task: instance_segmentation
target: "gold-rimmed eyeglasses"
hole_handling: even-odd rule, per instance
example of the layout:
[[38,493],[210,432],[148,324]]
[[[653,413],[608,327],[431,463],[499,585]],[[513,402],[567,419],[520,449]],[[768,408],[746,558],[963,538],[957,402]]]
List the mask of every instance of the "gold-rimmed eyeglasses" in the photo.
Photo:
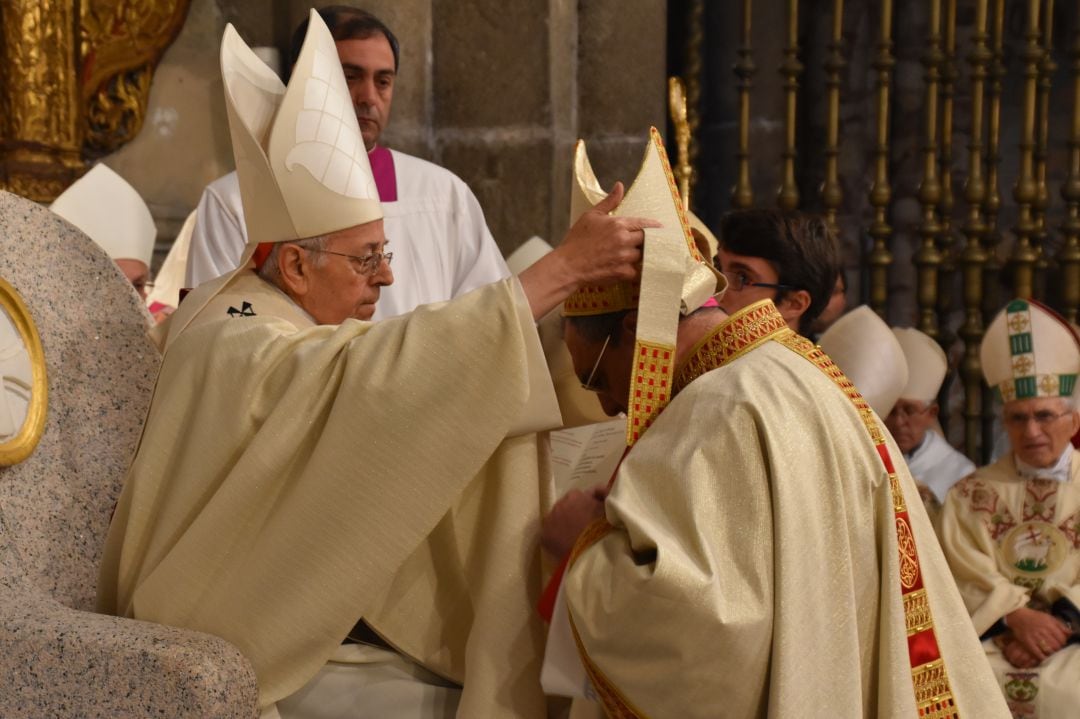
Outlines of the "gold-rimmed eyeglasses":
[[339,256],[344,257],[349,259],[356,269],[357,273],[363,275],[369,275],[375,273],[380,268],[383,261],[390,265],[393,257],[393,252],[373,252],[364,256],[358,256],[322,249],[308,248],[308,251]]
[[585,381],[581,383],[582,389],[596,393],[602,391],[602,387],[594,385],[593,381],[602,358],[611,339],[610,333],[605,339],[603,344],[592,369]]

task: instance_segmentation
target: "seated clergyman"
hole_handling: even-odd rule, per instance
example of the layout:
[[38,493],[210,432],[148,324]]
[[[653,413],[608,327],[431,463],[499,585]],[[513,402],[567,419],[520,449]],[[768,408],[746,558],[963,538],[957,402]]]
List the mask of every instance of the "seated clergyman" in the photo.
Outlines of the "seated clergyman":
[[1080,346],[1065,320],[1033,301],[1018,299],[1009,303],[988,327],[979,354],[986,381],[1002,401],[1002,417],[1012,451],[952,487],[943,506],[939,538],[997,678],[1015,716],[1037,716],[1041,719],[1075,717],[1080,706],[1080,454],[1069,441],[1080,427],[1080,417],[1073,392],[1080,367]]
[[[392,244],[384,237],[381,206],[332,38],[315,12],[289,85],[284,88],[229,26],[222,44],[222,70],[249,242],[240,270],[193,290],[167,324],[164,359],[149,416],[110,529],[99,584],[101,611],[210,632],[233,642],[254,667],[263,715],[365,717],[545,717],[545,702],[538,679],[544,632],[533,609],[541,578],[534,530],[539,519],[537,430],[559,425],[559,412],[534,323],[583,284],[636,277],[646,219],[609,216],[622,197],[621,185],[573,226],[558,248],[516,278],[505,279],[458,298],[379,323],[366,322],[391,274]],[[258,243],[270,243],[270,252],[249,262]]]
[[951,446],[945,438],[934,430],[939,411],[937,396],[948,370],[946,353],[934,339],[914,328],[893,328],[894,333],[904,354],[908,368],[908,380],[895,405],[885,418],[885,423],[903,454],[929,513],[936,520],[948,491],[955,483],[975,471],[975,465],[968,458]]

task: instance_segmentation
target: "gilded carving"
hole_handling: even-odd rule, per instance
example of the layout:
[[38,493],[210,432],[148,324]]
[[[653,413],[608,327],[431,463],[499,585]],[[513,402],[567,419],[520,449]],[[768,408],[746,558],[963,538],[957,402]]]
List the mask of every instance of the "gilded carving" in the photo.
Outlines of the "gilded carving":
[[23,461],[32,453],[44,432],[47,407],[47,382],[44,355],[39,335],[29,312],[18,293],[9,283],[0,278],[0,465],[11,465]]
[[77,3],[73,0],[6,0],[0,10],[0,187],[37,201],[50,201],[87,169],[87,161],[116,149],[137,135],[144,118],[153,68],[182,26],[190,0],[100,0]]

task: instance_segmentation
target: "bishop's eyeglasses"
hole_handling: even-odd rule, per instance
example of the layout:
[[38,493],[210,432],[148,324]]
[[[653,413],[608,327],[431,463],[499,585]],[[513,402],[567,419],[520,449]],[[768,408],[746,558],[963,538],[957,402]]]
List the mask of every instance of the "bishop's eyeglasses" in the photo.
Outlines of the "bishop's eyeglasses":
[[611,339],[611,333],[605,339],[603,344],[592,369],[587,378],[581,384],[582,389],[596,393],[603,391],[603,387],[598,385],[594,385],[593,381],[599,366],[601,360]]
[[373,252],[367,255],[359,256],[322,249],[307,248],[307,251],[334,255],[348,258],[353,266],[356,272],[361,275],[370,275],[376,272],[381,266],[383,260],[390,266],[393,256],[393,252]]
[[1045,427],[1063,417],[1073,413],[1069,411],[1058,413],[1048,410],[1040,410],[1031,414],[1018,412],[1008,413],[1004,418],[1006,424],[1018,428],[1027,426],[1031,420],[1041,427]]

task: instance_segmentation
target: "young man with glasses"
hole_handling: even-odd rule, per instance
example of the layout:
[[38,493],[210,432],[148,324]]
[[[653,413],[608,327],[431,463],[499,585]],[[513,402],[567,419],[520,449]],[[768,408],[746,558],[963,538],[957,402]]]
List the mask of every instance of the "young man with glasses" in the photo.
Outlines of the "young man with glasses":
[[948,491],[956,482],[975,471],[974,463],[950,445],[948,441],[934,430],[939,410],[936,398],[948,370],[947,357],[938,343],[927,335],[913,328],[893,328],[893,332],[901,347],[908,367],[908,381],[892,410],[885,418],[885,423],[898,445],[919,488],[924,504],[932,518],[936,519]]
[[1080,702],[1080,640],[1078,614],[1080,603],[1080,455],[1069,443],[1080,424],[1073,392],[1080,367],[1080,345],[1064,320],[1032,300],[1012,300],[990,325],[982,343],[980,358],[987,381],[1003,401],[1002,417],[1012,450],[993,464],[982,468],[950,489],[943,508],[940,537],[961,593],[1014,716],[1038,716],[1044,719],[1074,717]]
[[713,264],[728,278],[728,289],[721,302],[724,309],[730,313],[764,299],[771,299],[791,329],[808,336],[814,321],[825,309],[831,298],[841,263],[837,240],[822,218],[807,214],[768,209],[732,211],[720,221],[719,247]]

